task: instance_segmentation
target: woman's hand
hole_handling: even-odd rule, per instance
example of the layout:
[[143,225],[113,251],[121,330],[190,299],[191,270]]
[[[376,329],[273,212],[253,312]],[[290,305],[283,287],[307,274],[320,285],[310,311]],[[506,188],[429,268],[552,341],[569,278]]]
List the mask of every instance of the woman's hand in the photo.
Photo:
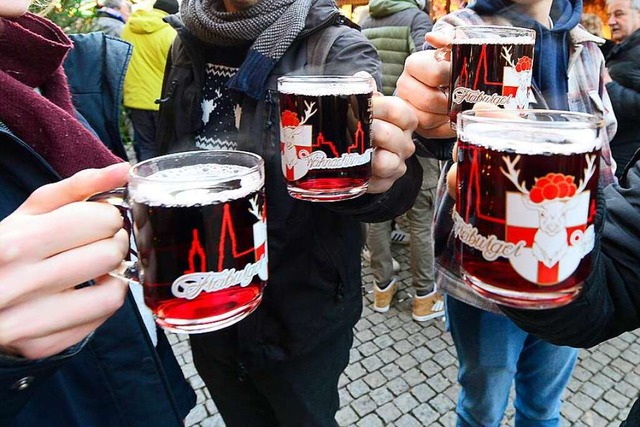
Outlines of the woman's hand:
[[[123,219],[117,208],[108,204],[84,201],[92,194],[121,186],[125,183],[129,164],[124,163],[97,170],[85,170],[65,180],[39,188],[14,212],[0,223],[0,352],[32,359],[54,355],[79,342],[98,327],[122,305],[127,289],[127,283],[107,274],[119,265],[128,253],[129,237],[123,226]],[[76,286],[95,278],[95,285],[76,290]]]

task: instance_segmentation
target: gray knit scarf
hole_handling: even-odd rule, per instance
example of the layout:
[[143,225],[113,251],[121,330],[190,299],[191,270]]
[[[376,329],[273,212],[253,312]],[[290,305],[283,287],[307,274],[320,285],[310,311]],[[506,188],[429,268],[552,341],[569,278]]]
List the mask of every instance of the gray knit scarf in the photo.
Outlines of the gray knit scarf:
[[272,69],[302,31],[313,0],[261,0],[253,6],[245,10],[237,12],[226,12],[222,0],[182,0],[180,14],[186,27],[199,39],[207,43],[224,46],[240,46],[252,43],[247,57],[234,77],[229,81],[228,88],[242,92],[256,99],[260,99],[264,92],[264,85]]

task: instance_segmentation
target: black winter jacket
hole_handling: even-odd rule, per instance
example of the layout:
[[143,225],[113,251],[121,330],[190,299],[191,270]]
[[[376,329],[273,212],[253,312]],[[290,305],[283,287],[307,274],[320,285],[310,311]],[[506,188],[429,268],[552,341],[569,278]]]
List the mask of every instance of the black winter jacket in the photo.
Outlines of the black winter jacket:
[[[183,420],[195,404],[196,396],[185,379],[164,333],[158,332],[158,346],[154,349],[136,305],[133,295],[129,292],[122,307],[93,333],[91,337],[57,355],[37,360],[21,359],[0,355],[0,426],[86,427],[90,426],[129,427],[183,427]],[[121,96],[118,83],[123,80],[131,46],[121,40],[99,34],[74,37],[75,48],[69,55],[69,62],[65,65],[74,87],[74,106],[80,107],[99,135],[106,135],[107,145],[117,154],[125,152],[118,138],[109,138],[109,121],[88,110],[100,106],[101,113],[118,107],[111,102]],[[12,213],[36,188],[60,180],[59,175],[28,145],[0,123],[0,221]],[[73,64],[83,63],[91,58],[93,66],[76,68]],[[76,62],[76,55],[83,55],[82,59]],[[107,86],[113,88],[114,92],[105,90]],[[117,113],[107,118],[118,118]]]
[[[307,41],[313,33],[342,22],[333,1],[317,0],[313,6],[302,34],[277,64],[269,79],[266,92],[260,102],[245,96],[241,101],[242,111],[239,134],[239,149],[260,154],[265,158],[269,264],[269,279],[261,304],[256,311],[233,327],[237,327],[242,361],[248,367],[257,367],[305,354],[339,331],[351,329],[360,317],[362,306],[360,253],[362,239],[360,221],[377,222],[390,219],[410,209],[420,187],[421,169],[415,156],[407,161],[408,172],[386,193],[375,195],[366,194],[350,201],[335,203],[314,203],[292,199],[288,194],[280,163],[279,113],[277,104],[276,81],[278,77],[317,64],[308,64]],[[201,121],[200,99],[204,75],[204,45],[175,19],[171,22],[177,29],[179,37],[172,48],[165,77],[159,123],[158,137],[162,153],[193,149],[193,136]],[[326,71],[335,74],[351,74],[364,69],[379,79],[379,61],[375,50],[357,30],[347,29],[336,40],[328,54]]]
[[606,58],[606,66],[613,80],[606,86],[618,123],[617,133],[610,144],[613,156],[618,166],[617,173],[618,177],[622,176],[624,170],[636,151],[640,146],[640,30],[637,30],[622,42],[614,47]]
[[[585,283],[585,289],[575,301],[563,307],[550,310],[523,310],[501,307],[504,312],[523,329],[557,345],[566,345],[576,347],[590,347],[623,333],[640,327],[640,234],[640,151],[632,159],[632,166],[619,185],[611,185],[605,188],[599,203],[596,219],[597,235],[594,262],[594,270]],[[624,426],[635,427],[640,425],[640,401],[636,401]]]

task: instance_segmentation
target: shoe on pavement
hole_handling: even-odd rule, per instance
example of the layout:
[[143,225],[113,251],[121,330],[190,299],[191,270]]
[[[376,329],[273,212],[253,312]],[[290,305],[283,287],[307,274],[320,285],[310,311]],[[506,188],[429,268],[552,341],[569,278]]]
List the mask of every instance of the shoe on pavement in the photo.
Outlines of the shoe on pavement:
[[434,291],[424,296],[416,296],[413,298],[412,313],[412,317],[415,321],[422,322],[436,318],[445,315],[444,306],[444,300],[443,296],[435,291]]
[[377,312],[383,313],[388,311],[392,300],[397,290],[397,279],[393,278],[386,287],[382,291],[374,282],[374,303],[372,309]]
[[[369,263],[371,262],[371,257],[370,250],[365,246],[362,251],[362,256],[365,261]],[[394,258],[392,258],[392,269],[394,273],[395,273],[399,272],[401,267],[399,262]]]

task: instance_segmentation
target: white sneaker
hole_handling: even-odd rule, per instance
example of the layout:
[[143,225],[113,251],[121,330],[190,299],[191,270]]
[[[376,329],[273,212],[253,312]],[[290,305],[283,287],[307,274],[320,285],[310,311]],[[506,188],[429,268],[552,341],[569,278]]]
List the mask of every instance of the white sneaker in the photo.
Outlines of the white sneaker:
[[410,238],[409,233],[408,233],[397,227],[391,231],[390,238],[392,243],[396,243],[406,245],[410,243]]
[[[369,249],[365,246],[362,251],[362,256],[364,260],[370,264],[371,259],[371,255]],[[399,262],[394,258],[392,258],[392,269],[394,273],[395,273],[399,272],[401,267]]]

